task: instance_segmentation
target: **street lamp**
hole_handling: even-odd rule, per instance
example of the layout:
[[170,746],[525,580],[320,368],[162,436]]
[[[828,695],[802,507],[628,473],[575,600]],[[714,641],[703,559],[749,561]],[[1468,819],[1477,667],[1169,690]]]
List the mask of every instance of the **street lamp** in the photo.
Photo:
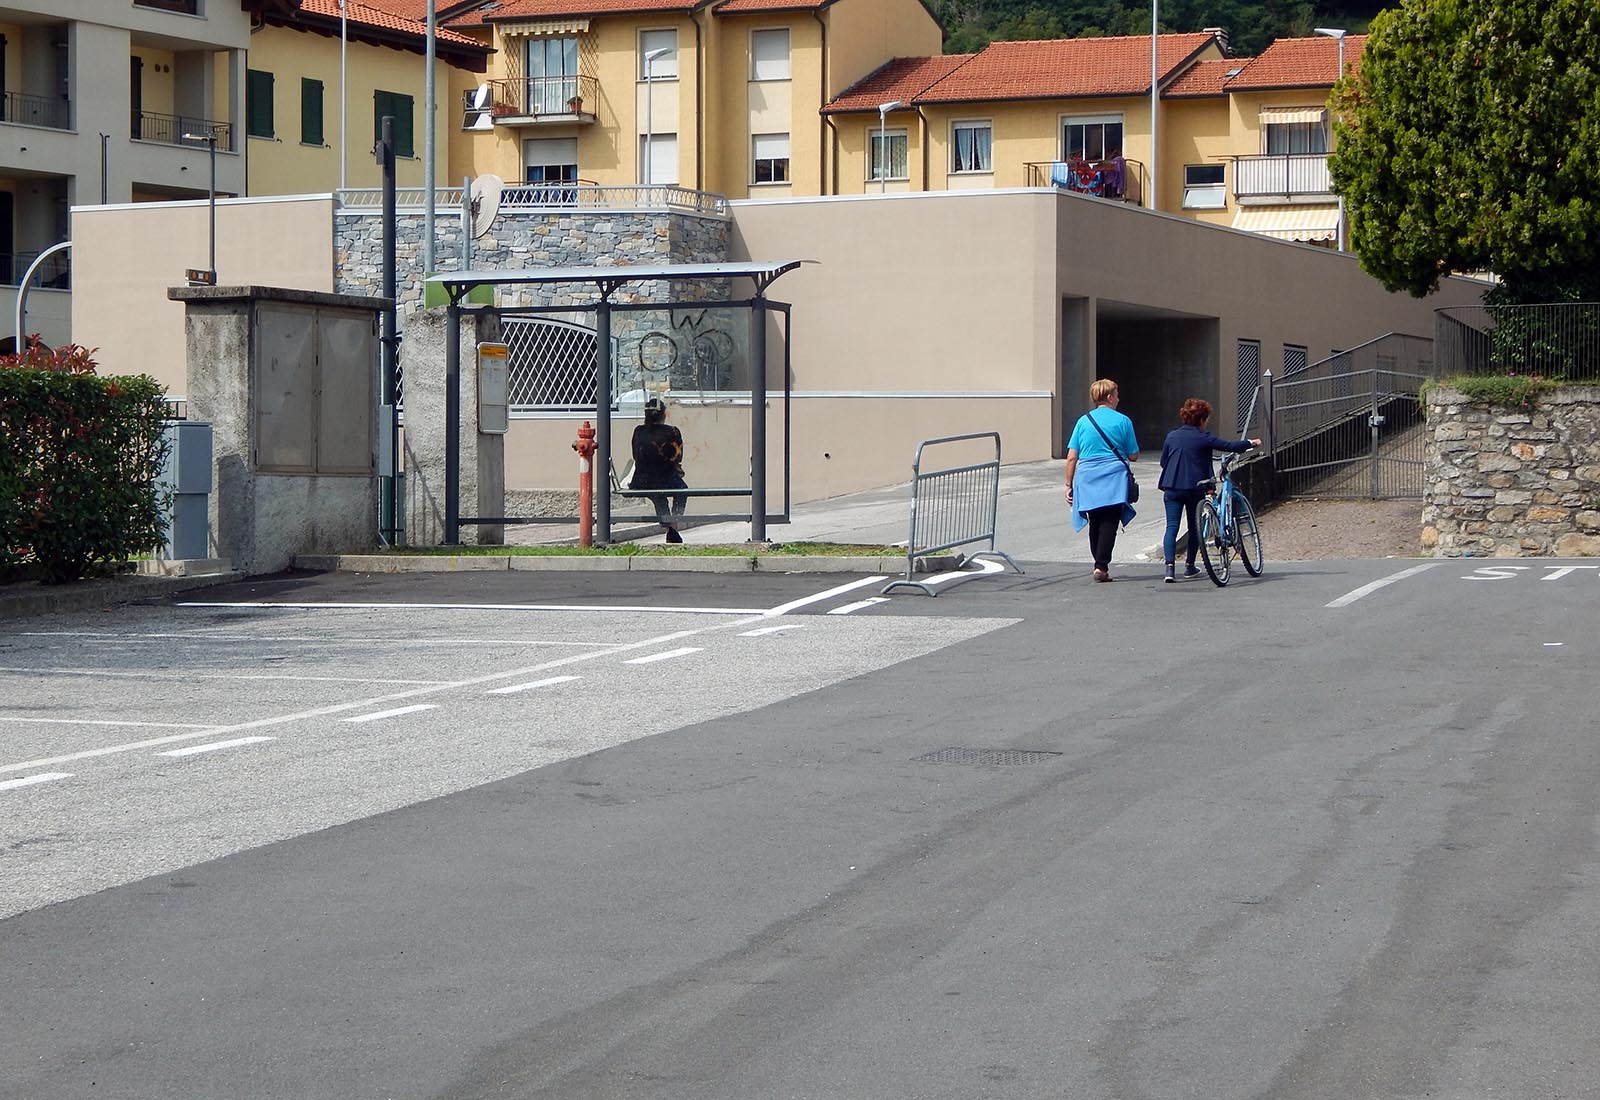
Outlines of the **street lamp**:
[[[1346,30],[1338,28],[1314,28],[1314,34],[1332,38],[1337,42],[1337,71],[1335,83],[1344,77],[1344,53]],[[1337,249],[1341,252],[1345,251],[1345,211],[1344,198],[1341,192],[1338,197]]]
[[653,182],[652,138],[653,134],[653,65],[658,58],[672,52],[671,47],[660,47],[644,53],[646,93],[646,111],[645,162],[641,176],[641,182],[648,186]]
[[208,147],[210,175],[209,180],[209,267],[210,285],[215,285],[216,281],[216,132],[214,126],[204,134],[183,134],[183,140],[193,142],[205,141]]
[[879,158],[880,193],[886,193],[887,175],[889,163],[889,159],[886,135],[886,122],[887,114],[904,106],[903,101],[891,101],[879,105],[878,110],[880,117],[879,140],[880,144]]

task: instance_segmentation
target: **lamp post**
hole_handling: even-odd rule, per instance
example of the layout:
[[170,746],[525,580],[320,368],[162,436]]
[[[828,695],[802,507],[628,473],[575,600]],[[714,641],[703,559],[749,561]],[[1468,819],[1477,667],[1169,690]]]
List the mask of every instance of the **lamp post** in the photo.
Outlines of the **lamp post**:
[[887,176],[889,164],[889,159],[886,134],[886,122],[887,114],[902,107],[903,101],[891,101],[878,105],[878,111],[880,116],[879,139],[879,167],[880,193],[886,193]]
[[209,158],[209,272],[211,285],[215,285],[216,279],[216,133],[213,127],[204,134],[183,134],[183,140],[195,142],[202,141],[207,142]]
[[652,146],[653,128],[653,65],[658,58],[673,51],[668,47],[660,47],[644,53],[646,93],[645,163],[641,175],[641,182],[648,186],[653,183],[653,150]]
[[1159,0],[1151,0],[1151,87],[1150,94],[1151,168],[1149,209],[1158,210],[1159,172],[1159,146],[1158,123],[1159,106],[1158,61],[1158,18]]
[[[1314,34],[1332,38],[1337,42],[1337,70],[1335,83],[1344,77],[1344,53],[1346,30],[1338,28],[1314,28]],[[1337,249],[1341,252],[1345,251],[1345,207],[1343,194],[1338,194],[1338,205]]]

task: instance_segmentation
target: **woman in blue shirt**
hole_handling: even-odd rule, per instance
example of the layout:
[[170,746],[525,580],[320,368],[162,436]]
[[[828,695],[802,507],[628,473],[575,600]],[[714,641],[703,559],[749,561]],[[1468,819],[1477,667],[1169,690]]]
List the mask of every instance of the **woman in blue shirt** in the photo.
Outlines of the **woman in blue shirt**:
[[1065,470],[1067,503],[1073,508],[1074,530],[1081,530],[1088,525],[1090,549],[1094,562],[1093,579],[1098,582],[1112,581],[1109,570],[1119,523],[1124,527],[1136,514],[1128,499],[1129,471],[1124,462],[1137,459],[1139,450],[1131,420],[1116,410],[1121,398],[1116,381],[1101,378],[1093,383],[1089,392],[1095,407],[1079,418],[1069,439]]
[[1175,582],[1175,558],[1177,534],[1180,521],[1186,514],[1188,527],[1185,578],[1199,575],[1194,560],[1200,543],[1197,528],[1197,504],[1208,494],[1198,483],[1213,477],[1213,451],[1239,453],[1261,445],[1260,439],[1224,440],[1208,432],[1207,428],[1213,407],[1204,399],[1190,398],[1180,408],[1181,426],[1167,435],[1163,448],[1159,486],[1163,490],[1167,521],[1163,543],[1166,584]]

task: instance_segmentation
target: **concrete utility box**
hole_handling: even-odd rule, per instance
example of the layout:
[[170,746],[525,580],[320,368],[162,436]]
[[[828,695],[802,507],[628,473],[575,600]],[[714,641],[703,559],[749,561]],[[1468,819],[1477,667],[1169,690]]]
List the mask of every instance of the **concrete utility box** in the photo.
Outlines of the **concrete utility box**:
[[164,547],[158,557],[164,560],[186,560],[205,559],[210,556],[209,535],[209,500],[213,483],[213,462],[212,429],[209,423],[185,420],[169,422],[162,432],[171,441],[168,456],[156,483],[160,490],[171,493],[171,503],[166,522]]
[[295,554],[346,552],[370,548],[376,541],[378,486],[377,473],[378,317],[388,303],[382,299],[263,287],[189,287],[170,289],[168,297],[186,304],[187,396],[189,410],[213,426],[215,489],[209,511],[215,552],[205,556],[229,558],[244,573],[255,574],[288,569]]

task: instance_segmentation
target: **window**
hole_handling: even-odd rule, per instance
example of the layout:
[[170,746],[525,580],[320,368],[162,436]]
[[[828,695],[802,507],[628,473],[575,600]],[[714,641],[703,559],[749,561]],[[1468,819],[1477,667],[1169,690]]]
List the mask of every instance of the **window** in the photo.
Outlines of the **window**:
[[247,69],[246,94],[246,127],[248,136],[270,138],[275,136],[273,112],[274,78],[272,73]]
[[1242,419],[1247,416],[1261,381],[1261,346],[1259,340],[1239,339],[1236,348],[1236,405],[1237,431],[1244,431],[1248,426]]
[[374,93],[375,115],[374,144],[382,141],[382,119],[386,116],[394,117],[395,156],[408,158],[415,157],[413,134],[413,97],[377,89]]
[[790,135],[786,134],[753,135],[753,183],[789,183],[790,152]]
[[908,152],[908,138],[906,129],[890,129],[885,132],[874,126],[869,132],[867,176],[868,181],[893,180],[905,180],[909,178]]
[[324,143],[323,82],[302,77],[301,86],[301,144],[321,147]]
[[573,186],[578,178],[578,161],[577,138],[529,139],[524,144],[525,182],[535,188],[535,201],[550,203],[570,203],[576,201],[576,191]]
[[1068,119],[1063,120],[1062,159],[1096,161],[1109,159],[1121,155],[1123,143],[1123,125],[1121,116],[1088,116]]
[[985,122],[963,122],[954,124],[952,139],[952,172],[992,172],[992,123]]
[[754,30],[751,35],[751,80],[790,80],[790,38],[788,29]]
[[1200,165],[1185,165],[1184,178],[1183,209],[1223,209],[1227,206],[1224,184],[1224,166],[1220,164],[1204,164]]
[[1283,359],[1284,373],[1286,377],[1306,370],[1308,365],[1308,349],[1303,346],[1285,344],[1283,348]]
[[157,9],[184,14],[193,15],[200,15],[200,0],[134,0],[135,6]]
[[1326,124],[1319,122],[1269,124],[1265,127],[1267,155],[1302,154],[1324,154],[1328,152]]
[[678,154],[676,134],[657,134],[640,136],[640,163],[644,168],[641,180],[642,184],[668,186],[678,183]]
[[[678,79],[677,30],[648,30],[640,33],[639,44],[640,61],[639,79],[674,80]],[[647,66],[646,55],[661,49],[669,51],[658,56]]]
[[561,38],[530,38],[527,42],[526,72],[528,77],[528,94],[527,113],[531,115],[567,113],[567,103],[579,94],[578,77],[578,45],[576,37]]

